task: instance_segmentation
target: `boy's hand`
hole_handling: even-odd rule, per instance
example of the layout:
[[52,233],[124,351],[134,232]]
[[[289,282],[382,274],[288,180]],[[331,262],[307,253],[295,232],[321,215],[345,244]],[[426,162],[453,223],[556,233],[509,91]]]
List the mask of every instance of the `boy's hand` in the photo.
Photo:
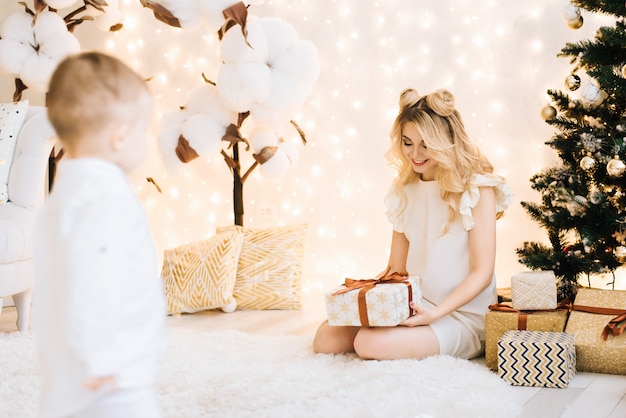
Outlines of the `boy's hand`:
[[111,385],[111,389],[113,392],[116,388],[116,376],[105,376],[103,377],[93,377],[88,379],[83,383],[83,387],[91,391],[97,391],[109,383]]

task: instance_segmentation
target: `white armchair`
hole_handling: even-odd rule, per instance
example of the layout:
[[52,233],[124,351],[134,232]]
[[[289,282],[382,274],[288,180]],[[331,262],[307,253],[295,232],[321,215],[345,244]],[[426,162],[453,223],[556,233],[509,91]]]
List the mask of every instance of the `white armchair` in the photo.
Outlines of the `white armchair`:
[[0,315],[3,306],[2,297],[12,296],[18,313],[17,326],[20,331],[28,330],[30,321],[30,310],[34,280],[33,252],[34,240],[34,224],[37,210],[43,203],[46,192],[46,178],[48,158],[54,144],[54,131],[49,121],[44,107],[30,106],[17,140],[14,155],[9,173],[8,186],[9,201],[0,207]]

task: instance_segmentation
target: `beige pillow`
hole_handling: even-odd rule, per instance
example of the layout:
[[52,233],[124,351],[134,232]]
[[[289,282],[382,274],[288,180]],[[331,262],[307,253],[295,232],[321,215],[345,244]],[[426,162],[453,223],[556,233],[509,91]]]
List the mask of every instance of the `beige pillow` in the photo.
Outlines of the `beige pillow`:
[[249,309],[275,309],[294,310],[302,308],[302,273],[307,227],[306,223],[292,226],[282,226],[266,228],[253,228],[237,226],[221,227],[216,228],[218,235],[228,232],[237,231],[243,232],[244,241],[237,269],[237,275],[234,290],[234,295],[238,308]]
[[171,314],[185,312],[190,313],[208,309],[221,308],[225,311],[231,312],[237,307],[233,295],[238,259],[241,252],[244,236],[235,230],[209,239],[186,244],[172,249],[165,250],[162,273],[167,301],[167,311]]

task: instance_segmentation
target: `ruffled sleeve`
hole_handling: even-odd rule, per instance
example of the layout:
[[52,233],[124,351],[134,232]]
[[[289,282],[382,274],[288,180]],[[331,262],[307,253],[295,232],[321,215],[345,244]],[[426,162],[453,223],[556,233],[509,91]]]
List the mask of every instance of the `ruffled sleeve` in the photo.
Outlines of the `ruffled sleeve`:
[[391,187],[384,197],[384,203],[386,210],[386,215],[390,223],[393,225],[393,229],[398,232],[404,232],[404,227],[401,214],[400,206],[402,202],[400,191],[393,187]]
[[469,189],[462,194],[460,204],[460,214],[462,218],[464,228],[468,230],[472,229],[475,225],[472,214],[471,209],[475,207],[480,198],[479,187],[494,187],[496,203],[496,213],[502,212],[509,207],[513,199],[513,195],[509,187],[502,177],[492,174],[477,175],[471,179]]

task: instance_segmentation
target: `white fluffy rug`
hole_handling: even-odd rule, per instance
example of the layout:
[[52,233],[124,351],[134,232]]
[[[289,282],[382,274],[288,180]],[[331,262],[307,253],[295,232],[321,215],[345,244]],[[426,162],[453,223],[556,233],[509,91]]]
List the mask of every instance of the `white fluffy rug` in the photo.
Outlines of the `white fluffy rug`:
[[[233,331],[205,332],[173,328],[171,332],[170,348],[162,371],[160,390],[162,407],[166,418],[235,417],[459,417],[475,417],[518,416],[522,407],[509,386],[482,365],[446,356],[439,356],[420,361],[407,360],[385,361],[363,361],[352,355],[341,356],[317,355],[311,351],[311,337],[279,336],[261,336]],[[28,334],[0,334],[0,416],[16,418],[35,416],[39,380],[32,336]]]

